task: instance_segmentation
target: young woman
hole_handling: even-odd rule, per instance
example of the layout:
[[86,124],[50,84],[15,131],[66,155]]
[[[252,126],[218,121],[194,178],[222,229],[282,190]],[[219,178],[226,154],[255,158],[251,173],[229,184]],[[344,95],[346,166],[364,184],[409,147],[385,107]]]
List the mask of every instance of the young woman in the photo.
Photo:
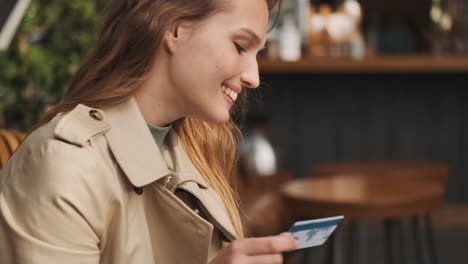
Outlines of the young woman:
[[82,64],[62,101],[52,109],[29,136],[0,173],[0,264],[55,263],[139,263],[282,263],[281,252],[295,249],[296,241],[288,234],[259,238],[244,238],[236,201],[230,182],[236,163],[236,129],[230,118],[232,109],[245,89],[259,87],[259,80],[256,56],[265,44],[269,11],[277,3],[273,0],[112,0],[95,52]]

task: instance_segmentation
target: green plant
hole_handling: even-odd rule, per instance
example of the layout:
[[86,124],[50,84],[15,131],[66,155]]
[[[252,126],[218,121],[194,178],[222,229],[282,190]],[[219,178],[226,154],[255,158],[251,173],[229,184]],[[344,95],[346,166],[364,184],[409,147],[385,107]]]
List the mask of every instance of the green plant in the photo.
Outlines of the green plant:
[[6,127],[27,131],[41,118],[47,105],[54,104],[59,101],[81,61],[89,52],[96,40],[101,22],[103,11],[107,2],[106,0],[82,0],[78,1],[48,0],[33,0],[9,48],[5,51],[0,51],[0,127],[2,120],[2,110],[4,116]]

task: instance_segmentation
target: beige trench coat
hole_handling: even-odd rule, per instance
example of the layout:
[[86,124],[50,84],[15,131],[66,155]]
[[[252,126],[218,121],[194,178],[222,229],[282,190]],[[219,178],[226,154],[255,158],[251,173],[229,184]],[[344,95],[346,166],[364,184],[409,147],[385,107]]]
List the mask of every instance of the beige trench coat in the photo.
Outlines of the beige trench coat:
[[[80,104],[73,111],[56,117],[30,135],[0,172],[0,264],[58,263],[62,264],[83,263],[136,264],[157,263],[167,264],[206,263],[218,253],[225,241],[237,239],[234,228],[220,197],[209,185],[188,158],[175,133],[169,134],[166,150],[161,154],[134,99],[126,103],[104,110],[96,110]],[[203,212],[203,218],[172,192],[173,188],[181,189],[189,193]]]

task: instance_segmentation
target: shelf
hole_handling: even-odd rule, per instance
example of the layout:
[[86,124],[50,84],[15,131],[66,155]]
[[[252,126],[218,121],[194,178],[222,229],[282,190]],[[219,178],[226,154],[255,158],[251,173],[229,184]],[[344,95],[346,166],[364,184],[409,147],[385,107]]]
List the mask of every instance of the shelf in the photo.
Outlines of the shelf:
[[293,62],[288,62],[276,60],[259,59],[259,66],[260,72],[264,74],[275,73],[396,73],[400,74],[411,73],[468,73],[468,55],[462,56],[418,56],[379,56],[371,57],[360,60],[345,58],[308,58]]

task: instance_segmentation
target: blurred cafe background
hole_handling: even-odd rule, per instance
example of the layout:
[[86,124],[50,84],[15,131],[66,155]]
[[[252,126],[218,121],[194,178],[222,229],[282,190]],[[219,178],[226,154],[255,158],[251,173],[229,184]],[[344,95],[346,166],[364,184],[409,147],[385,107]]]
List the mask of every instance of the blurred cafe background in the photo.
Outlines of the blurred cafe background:
[[[247,231],[252,236],[270,235],[288,230],[294,221],[341,215],[346,217],[325,244],[314,248],[285,254],[286,263],[438,263],[445,264],[466,263],[468,256],[468,92],[468,0],[285,0],[276,27],[269,32],[266,48],[258,57],[262,86],[250,94],[247,114],[236,117],[242,124],[244,139],[239,145],[240,155],[238,187]],[[44,113],[49,105],[56,104],[82,59],[96,40],[105,0],[60,1],[56,0],[0,0],[0,168],[19,145],[24,135]]]

